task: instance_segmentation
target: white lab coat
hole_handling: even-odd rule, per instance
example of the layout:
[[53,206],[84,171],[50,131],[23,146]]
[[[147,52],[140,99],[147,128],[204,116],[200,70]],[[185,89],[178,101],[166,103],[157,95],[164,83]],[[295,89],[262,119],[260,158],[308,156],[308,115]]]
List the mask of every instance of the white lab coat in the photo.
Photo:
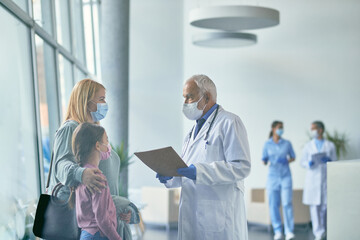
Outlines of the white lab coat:
[[307,205],[314,205],[327,204],[327,196],[326,198],[327,190],[327,169],[326,164],[320,164],[313,166],[315,167],[310,168],[308,162],[312,159],[312,155],[321,152],[325,152],[328,157],[333,161],[337,161],[336,150],[334,144],[328,140],[324,140],[324,142],[321,151],[318,151],[314,140],[312,140],[306,144],[303,150],[303,154],[300,162],[303,167],[307,169],[304,188],[303,197],[303,203]]
[[183,159],[188,165],[195,164],[197,172],[196,181],[191,180],[185,177],[175,177],[164,184],[168,187],[182,187],[179,212],[178,235],[178,240],[200,240],[204,239],[209,240],[247,240],[248,238],[244,198],[244,179],[249,175],[251,166],[248,142],[246,130],[242,122],[239,117],[224,110],[219,106],[218,114],[209,133],[207,141],[203,140],[215,114],[216,110],[210,115],[198,134],[194,140],[193,131],[186,136],[183,148]]

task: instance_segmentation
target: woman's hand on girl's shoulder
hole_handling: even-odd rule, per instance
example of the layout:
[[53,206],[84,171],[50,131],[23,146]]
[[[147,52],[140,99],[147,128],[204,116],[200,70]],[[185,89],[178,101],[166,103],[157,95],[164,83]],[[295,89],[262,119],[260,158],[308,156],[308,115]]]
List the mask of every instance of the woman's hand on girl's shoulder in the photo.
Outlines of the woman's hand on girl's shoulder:
[[106,178],[99,169],[95,168],[85,168],[85,169],[82,176],[82,182],[89,190],[92,194],[96,192],[101,192],[102,189],[106,188],[106,183],[105,185],[106,179]]

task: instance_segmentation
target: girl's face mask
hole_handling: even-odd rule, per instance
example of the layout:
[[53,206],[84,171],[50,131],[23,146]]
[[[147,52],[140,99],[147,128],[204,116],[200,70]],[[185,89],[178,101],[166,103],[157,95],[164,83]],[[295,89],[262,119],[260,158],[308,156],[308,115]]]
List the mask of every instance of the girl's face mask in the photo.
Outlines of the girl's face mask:
[[111,148],[110,143],[106,144],[108,145],[101,143],[102,145],[107,146],[107,151],[105,152],[100,151],[100,158],[101,156],[100,160],[105,160],[109,158],[111,153]]

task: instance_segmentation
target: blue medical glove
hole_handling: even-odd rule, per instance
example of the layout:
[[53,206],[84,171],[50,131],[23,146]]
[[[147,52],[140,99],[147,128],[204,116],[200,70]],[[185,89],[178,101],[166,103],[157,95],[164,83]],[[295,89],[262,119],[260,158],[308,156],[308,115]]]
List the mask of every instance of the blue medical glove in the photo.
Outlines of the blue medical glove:
[[278,161],[276,162],[284,164],[288,163],[288,159],[285,157],[284,158],[280,158],[276,160]]
[[192,163],[190,166],[185,168],[181,168],[177,169],[177,173],[180,175],[181,175],[193,180],[196,180],[196,168]]
[[325,156],[321,158],[321,161],[324,163],[330,162],[331,160],[329,157]]
[[156,178],[158,178],[160,182],[165,184],[168,180],[172,179],[174,177],[164,176],[163,176],[157,173],[156,176]]
[[268,157],[266,157],[261,160],[263,161],[266,166],[268,162]]
[[310,168],[312,168],[313,165],[314,167],[315,162],[311,160],[308,162]]

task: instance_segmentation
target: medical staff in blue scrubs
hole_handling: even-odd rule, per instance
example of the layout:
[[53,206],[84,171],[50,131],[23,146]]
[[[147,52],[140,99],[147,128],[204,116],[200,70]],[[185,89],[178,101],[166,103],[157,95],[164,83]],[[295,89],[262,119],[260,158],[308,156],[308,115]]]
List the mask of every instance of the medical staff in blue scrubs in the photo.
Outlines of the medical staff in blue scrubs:
[[286,140],[281,137],[284,132],[283,123],[280,121],[274,121],[271,126],[271,130],[269,140],[264,144],[262,160],[266,166],[269,162],[269,170],[267,184],[267,190],[269,201],[270,215],[274,232],[274,240],[282,239],[282,224],[279,207],[280,207],[280,200],[283,207],[283,213],[285,230],[286,240],[293,239],[294,237],[294,224],[292,200],[292,178],[289,163],[295,161],[295,154],[290,141]]

